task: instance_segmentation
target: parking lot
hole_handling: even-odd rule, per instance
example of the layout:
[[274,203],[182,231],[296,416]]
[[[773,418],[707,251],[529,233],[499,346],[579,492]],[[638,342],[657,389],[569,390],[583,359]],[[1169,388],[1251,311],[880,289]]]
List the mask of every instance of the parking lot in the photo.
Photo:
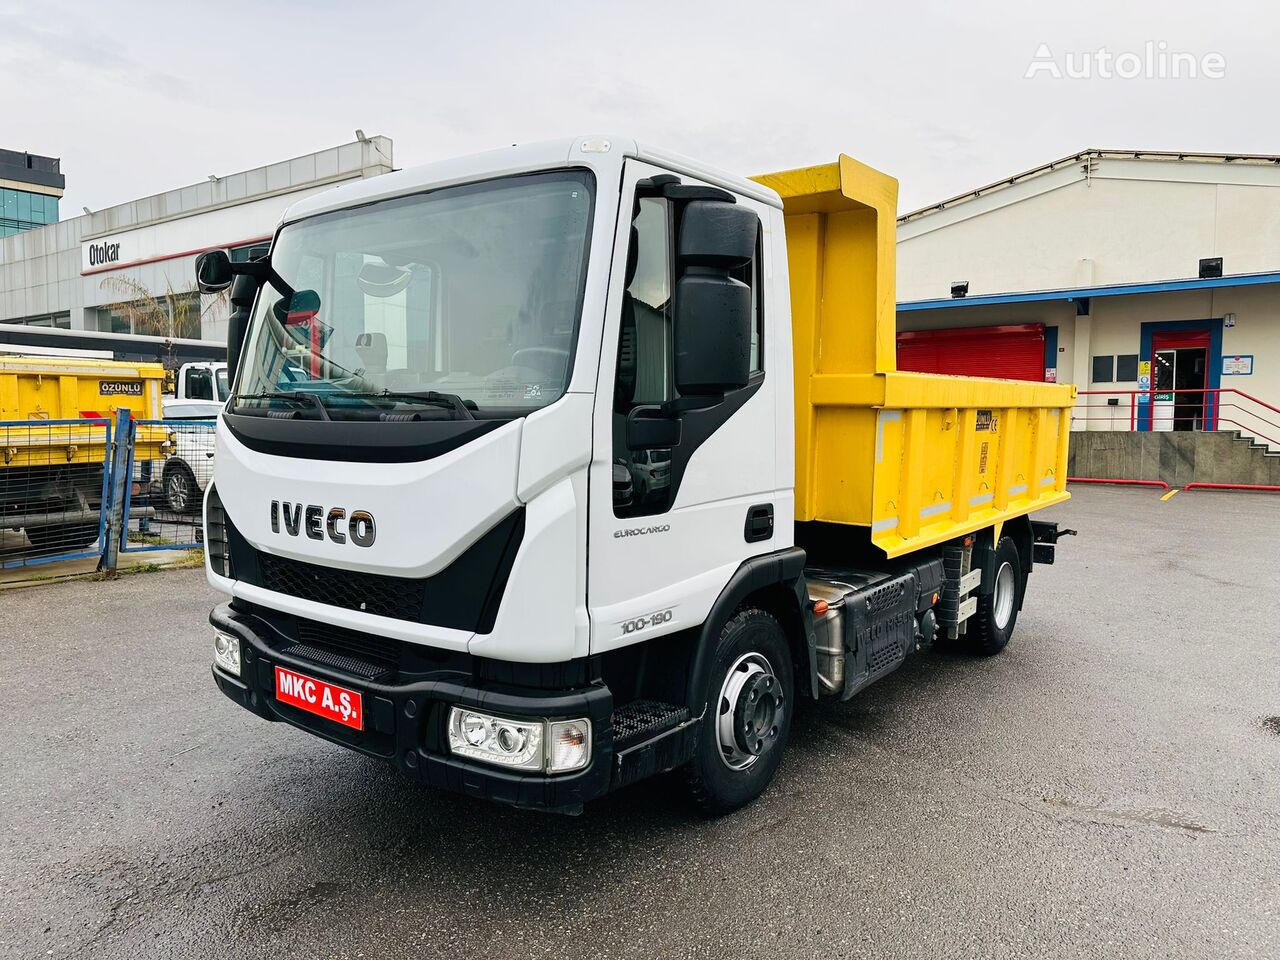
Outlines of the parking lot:
[[931,651],[848,703],[809,706],[798,719],[780,777],[760,802],[718,822],[698,818],[671,777],[618,793],[574,819],[527,813],[425,791],[384,766],[282,725],[268,725],[223,699],[210,680],[207,611],[219,599],[196,569],[0,592],[0,691],[7,719],[0,763],[0,954],[16,957],[674,957],[907,956],[1274,957],[1280,954],[1280,569],[1280,497],[1184,492],[1166,501],[1150,490],[1074,488],[1074,499],[1050,516],[1081,532],[1059,548],[1059,565],[1036,570],[1014,642],[1001,657],[978,662]]

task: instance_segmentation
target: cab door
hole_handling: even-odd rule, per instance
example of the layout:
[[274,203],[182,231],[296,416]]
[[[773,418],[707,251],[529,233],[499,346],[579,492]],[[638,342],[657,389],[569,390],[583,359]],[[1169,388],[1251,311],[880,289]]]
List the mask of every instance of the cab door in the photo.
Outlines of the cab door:
[[[756,212],[763,226],[754,261],[732,275],[752,287],[753,327],[749,383],[708,408],[679,413],[679,440],[669,447],[633,450],[628,441],[628,415],[641,405],[649,409],[675,399],[672,295],[676,283],[679,206],[690,191],[663,190],[672,173],[633,159],[626,164],[608,302],[593,428],[588,541],[588,604],[591,622],[591,651],[595,653],[701,624],[722,588],[745,558],[776,549],[776,383],[765,363],[769,332],[762,307],[767,282],[764,233],[771,221],[772,208],[749,197],[735,196],[735,202]],[[680,188],[706,185],[681,174]]]

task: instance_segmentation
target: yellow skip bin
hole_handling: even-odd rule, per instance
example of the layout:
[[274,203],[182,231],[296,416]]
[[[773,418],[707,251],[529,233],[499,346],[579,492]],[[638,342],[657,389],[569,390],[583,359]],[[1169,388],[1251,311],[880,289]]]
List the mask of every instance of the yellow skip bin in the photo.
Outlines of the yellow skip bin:
[[[114,419],[118,410],[127,408],[135,419],[160,419],[165,373],[162,364],[37,356],[0,356],[0,422],[19,422],[31,425],[26,431],[15,426],[6,429],[0,467],[44,466],[53,463],[103,463],[105,432],[99,427],[71,424],[44,424],[50,421],[85,419]],[[170,431],[160,426],[141,426],[136,437],[136,459],[161,460],[171,451]]]
[[891,557],[962,536],[1067,499],[1066,476],[1070,418],[1076,386],[901,372],[896,370],[896,180],[844,155],[835,163],[757,177],[784,199],[794,347],[796,442],[796,519],[870,527],[871,540]]

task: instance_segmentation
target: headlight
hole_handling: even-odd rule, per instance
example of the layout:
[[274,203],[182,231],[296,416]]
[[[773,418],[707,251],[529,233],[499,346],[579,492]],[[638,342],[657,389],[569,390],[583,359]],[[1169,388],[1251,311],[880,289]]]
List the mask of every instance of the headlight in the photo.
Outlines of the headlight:
[[567,772],[585,767],[590,758],[590,724],[588,720],[546,722],[541,720],[507,719],[453,706],[449,713],[448,733],[449,749],[456,755],[509,768],[554,773]]
[[214,641],[214,654],[216,664],[226,672],[238,677],[241,675],[241,667],[240,644],[239,639],[223,632],[216,631]]
[[460,708],[452,707],[449,719],[449,744],[451,751],[457,755],[513,768],[539,770],[543,768],[542,733],[542,721],[508,720]]

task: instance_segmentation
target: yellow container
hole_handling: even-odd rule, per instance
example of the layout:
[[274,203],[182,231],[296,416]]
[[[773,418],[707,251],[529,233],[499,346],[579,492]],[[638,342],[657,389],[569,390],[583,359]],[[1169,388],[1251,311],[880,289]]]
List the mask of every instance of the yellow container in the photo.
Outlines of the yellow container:
[[1067,445],[1076,386],[898,372],[896,368],[896,180],[844,155],[835,163],[756,177],[783,197],[791,291],[796,423],[796,519],[870,527],[871,540],[892,557],[967,534],[1066,500]]
[[[127,408],[135,419],[161,419],[161,398],[165,375],[162,364],[35,356],[0,356],[0,423],[18,421],[31,425],[28,429],[11,425],[0,428],[0,467],[45,466],[55,463],[102,463],[107,452],[103,449],[106,433],[101,426],[51,424],[41,428],[41,422],[89,418],[114,420],[118,410]],[[159,426],[140,426],[136,438],[135,460],[161,460],[172,450],[171,431]]]

